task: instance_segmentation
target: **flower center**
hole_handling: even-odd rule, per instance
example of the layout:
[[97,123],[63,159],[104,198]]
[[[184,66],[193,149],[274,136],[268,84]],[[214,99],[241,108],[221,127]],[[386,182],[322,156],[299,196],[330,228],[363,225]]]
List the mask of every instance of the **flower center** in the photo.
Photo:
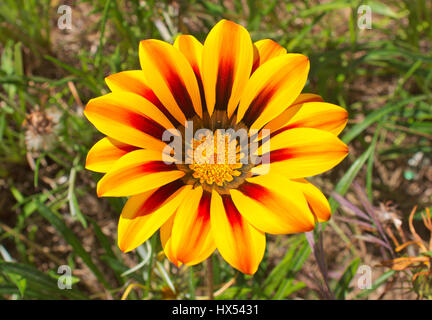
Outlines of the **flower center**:
[[[187,184],[200,185],[206,190],[209,191],[215,190],[221,194],[229,194],[229,189],[236,188],[244,182],[246,178],[251,176],[250,169],[254,166],[247,162],[249,156],[242,150],[242,144],[247,143],[247,127],[242,123],[235,124],[235,118],[228,119],[225,111],[216,110],[210,118],[205,112],[202,119],[195,116],[192,120],[193,134],[187,135],[185,131],[187,129],[183,126],[178,130],[182,133],[183,139],[189,136],[188,140],[183,140],[183,150],[185,157],[185,162],[177,164],[178,168],[186,173],[182,180]],[[243,137],[239,136],[239,132],[243,130]]]
[[209,185],[215,184],[221,187],[223,186],[224,182],[230,182],[234,180],[234,177],[237,177],[241,175],[241,171],[237,170],[244,166],[239,162],[240,156],[236,149],[236,140],[232,140],[229,134],[222,134],[217,131],[215,135],[202,136],[200,140],[193,139],[191,152],[189,152],[188,156],[193,159],[193,163],[188,166],[193,171],[192,176],[197,179],[198,179],[201,184],[205,183]]

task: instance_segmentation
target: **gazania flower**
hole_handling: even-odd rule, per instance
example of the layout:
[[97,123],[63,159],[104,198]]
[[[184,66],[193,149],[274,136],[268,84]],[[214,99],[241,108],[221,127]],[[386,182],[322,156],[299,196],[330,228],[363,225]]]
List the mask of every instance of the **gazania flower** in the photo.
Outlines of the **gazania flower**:
[[[140,41],[139,56],[142,70],[126,71],[108,76],[105,81],[112,92],[89,101],[84,113],[97,129],[107,136],[95,144],[88,154],[86,169],[106,173],[97,185],[98,196],[129,198],[121,214],[118,229],[118,245],[126,253],[140,245],[159,229],[161,241],[166,255],[175,265],[194,265],[206,259],[217,249],[224,259],[235,268],[247,274],[255,273],[264,254],[266,243],[265,234],[286,234],[311,231],[316,223],[330,219],[330,207],[324,195],[304,178],[322,173],[334,167],[347,156],[348,148],[337,137],[347,123],[347,113],[343,108],[324,102],[319,96],[301,92],[306,82],[309,69],[309,60],[305,55],[289,53],[274,41],[267,39],[252,43],[249,33],[242,26],[223,19],[211,30],[203,44],[190,35],[180,35],[173,45],[154,39]],[[237,131],[242,129],[249,133],[248,143],[258,142],[255,155],[270,158],[269,166],[264,171],[265,164],[248,162],[251,156],[242,152],[230,133],[212,138],[204,134],[187,138],[185,132],[192,129],[194,134],[203,127],[213,132],[221,129]],[[181,138],[183,153],[193,161],[169,162],[165,159],[178,160],[164,137],[164,132],[181,132],[174,139]],[[234,156],[226,157],[217,146],[234,144]],[[270,131],[270,143],[264,143],[260,132]],[[205,151],[196,158],[196,152],[203,146]],[[259,135],[251,135],[254,129]]]

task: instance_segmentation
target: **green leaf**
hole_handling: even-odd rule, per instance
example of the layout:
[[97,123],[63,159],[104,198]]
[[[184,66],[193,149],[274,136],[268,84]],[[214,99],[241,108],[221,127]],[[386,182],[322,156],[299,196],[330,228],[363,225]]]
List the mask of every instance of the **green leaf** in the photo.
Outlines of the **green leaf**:
[[46,206],[39,202],[37,204],[38,212],[54,226],[57,230],[64,238],[73,248],[75,253],[80,256],[97,278],[102,282],[104,286],[108,288],[110,287],[108,283],[105,279],[103,274],[94,263],[90,256],[88,252],[84,249],[79,240],[71,230],[65,225],[63,221],[59,218]]
[[23,278],[27,281],[32,283],[41,289],[45,290],[52,294],[54,298],[58,295],[68,297],[74,299],[88,299],[85,295],[76,290],[72,289],[68,290],[60,290],[57,284],[57,280],[51,277],[31,266],[24,264],[12,262],[0,262],[0,271],[6,273],[10,273],[21,276]]
[[[343,196],[348,190],[351,184],[367,160],[371,155],[374,149],[375,145],[371,143],[371,145],[361,156],[357,158],[344,175],[339,181],[334,189],[335,192]],[[333,212],[337,209],[339,205],[337,201],[336,202],[332,197],[329,201],[331,209],[331,212]],[[334,220],[329,220],[332,221]]]
[[344,300],[345,299],[347,294],[351,291],[349,287],[349,285],[352,280],[355,276],[360,262],[360,258],[356,258],[348,266],[336,285],[336,287],[334,291],[336,299],[340,300]]
[[304,236],[300,236],[295,238],[293,243],[291,243],[287,252],[282,260],[270,273],[262,285],[264,293],[266,297],[273,297],[273,299],[278,299],[285,296],[290,286],[290,283],[284,282],[288,279],[293,279],[296,274],[302,267],[311,252],[310,248]]
[[371,125],[379,120],[386,115],[392,112],[402,108],[410,104],[423,100],[425,100],[427,96],[423,95],[419,95],[405,99],[397,103],[392,101],[388,103],[384,106],[374,111],[367,116],[364,120],[357,124],[352,127],[342,138],[342,142],[348,143],[351,141],[367,128],[371,126]]
[[359,294],[355,297],[357,299],[366,297],[371,293],[373,292],[379,287],[387,281],[387,279],[394,275],[396,271],[392,270],[389,270],[380,276],[375,282],[370,289],[367,289]]

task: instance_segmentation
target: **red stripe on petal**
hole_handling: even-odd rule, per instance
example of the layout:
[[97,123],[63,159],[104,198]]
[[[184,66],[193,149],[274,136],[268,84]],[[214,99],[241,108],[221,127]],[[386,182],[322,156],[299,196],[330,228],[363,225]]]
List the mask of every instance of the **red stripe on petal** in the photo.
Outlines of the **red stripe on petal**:
[[100,114],[108,119],[112,119],[116,117],[115,119],[122,120],[121,122],[133,128],[141,131],[145,133],[158,139],[161,139],[163,133],[166,129],[160,124],[152,119],[151,119],[139,114],[131,112],[131,111],[124,108],[119,107],[115,113],[107,114],[107,110],[104,106],[100,105],[92,105],[92,112],[95,114]]
[[148,88],[139,94],[154,104],[160,111],[164,113],[164,114],[170,121],[173,125],[180,124],[177,120],[168,110],[157,97],[153,91],[149,88]]
[[225,211],[228,219],[230,223],[233,228],[237,226],[241,228],[243,223],[241,214],[240,213],[232,200],[231,196],[229,195],[222,195],[222,198]]
[[165,72],[168,85],[176,102],[183,112],[187,118],[192,118],[196,114],[194,108],[192,100],[187,89],[182,80],[177,73],[170,70],[166,70]]
[[301,127],[301,124],[300,126],[297,122],[297,124],[288,125],[276,130],[272,132],[271,131],[270,138],[271,138],[287,130],[299,127]]
[[[140,148],[130,145],[121,143],[117,143],[116,145],[115,143],[115,147],[126,153],[127,153],[140,149]],[[113,140],[115,139],[112,139],[108,137],[108,139]]]
[[264,203],[265,199],[269,199],[271,196],[271,194],[269,190],[263,186],[255,183],[251,183],[246,181],[237,189],[247,196],[254,199],[260,203]]
[[276,88],[272,87],[268,87],[264,89],[254,98],[254,99],[251,103],[245,114],[243,119],[244,123],[248,126],[252,125],[255,121],[261,114],[264,110],[268,103],[276,92]]
[[215,110],[227,110],[228,103],[231,96],[233,81],[234,83],[234,69],[231,61],[227,60],[221,60],[219,66],[216,87],[216,95]]
[[201,219],[205,222],[209,220],[210,218],[210,213],[211,197],[211,193],[207,192],[204,192],[202,195],[198,208],[198,212],[197,219]]
[[140,166],[142,173],[151,173],[168,171],[175,170],[176,166],[173,164],[167,164],[162,161],[150,161],[145,163]]
[[270,163],[275,162],[287,160],[293,158],[294,158],[294,154],[292,150],[287,148],[283,148],[285,149],[280,149],[271,151],[270,154]]
[[197,248],[201,244],[198,242],[203,241],[202,235],[206,234],[208,231],[210,220],[211,193],[207,192],[204,192],[201,197],[198,207],[197,212],[196,219],[194,223],[195,227],[192,231],[194,231],[189,236],[189,242],[191,241],[193,242],[189,244],[191,248]]
[[148,198],[146,200],[136,212],[137,213],[134,218],[145,215],[150,214],[160,208],[168,198],[183,186],[185,184],[179,180],[177,180],[163,186],[159,188]]
[[152,119],[130,113],[129,114],[129,119],[128,119],[131,126],[144,132],[145,133],[158,139],[161,139],[163,134],[166,129],[161,125],[157,122]]

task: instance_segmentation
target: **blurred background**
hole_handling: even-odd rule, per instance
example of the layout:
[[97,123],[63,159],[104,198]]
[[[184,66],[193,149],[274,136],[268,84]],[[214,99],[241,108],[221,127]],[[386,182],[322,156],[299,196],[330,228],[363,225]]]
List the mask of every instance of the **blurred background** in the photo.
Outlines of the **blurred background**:
[[[206,299],[209,295],[208,282],[212,282],[214,299],[432,299],[432,239],[432,225],[428,209],[432,204],[432,50],[432,0],[333,1],[317,0],[301,1],[249,0],[175,1],[109,0],[105,1],[1,0],[0,8],[0,299]],[[269,236],[265,257],[255,276],[246,276],[234,270],[217,253],[212,256],[213,273],[209,275],[206,264],[177,269],[163,256],[158,233],[132,253],[122,254],[116,243],[118,218],[125,199],[96,198],[96,183],[101,175],[84,170],[87,151],[101,136],[83,116],[83,109],[89,99],[109,92],[103,78],[112,73],[139,68],[138,45],[141,39],[156,38],[171,42],[181,33],[192,34],[203,41],[210,28],[223,17],[246,26],[253,40],[271,38],[292,52],[303,53],[311,59],[311,70],[305,92],[320,94],[326,101],[345,107],[349,113],[349,123],[340,138],[349,145],[350,155],[331,172],[310,178],[330,199],[333,215],[330,222],[308,235]]]

